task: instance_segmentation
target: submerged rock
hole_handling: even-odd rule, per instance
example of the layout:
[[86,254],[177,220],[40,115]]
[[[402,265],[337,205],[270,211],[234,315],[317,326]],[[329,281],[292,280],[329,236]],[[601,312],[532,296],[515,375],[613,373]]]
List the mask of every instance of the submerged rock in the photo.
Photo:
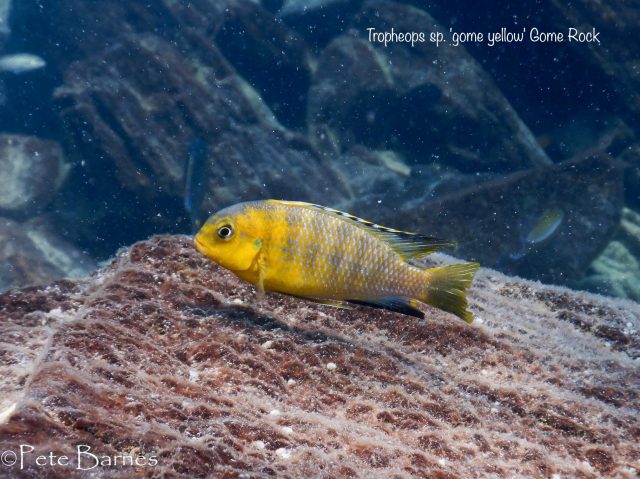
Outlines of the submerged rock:
[[87,174],[91,179],[105,176],[105,170],[114,171],[118,182],[127,190],[140,196],[142,207],[152,211],[157,202],[172,202],[180,204],[185,193],[186,160],[190,146],[197,141],[208,145],[206,158],[208,177],[201,180],[209,185],[206,208],[214,210],[232,202],[259,197],[282,196],[284,190],[289,197],[327,203],[341,198],[345,190],[322,158],[301,138],[282,127],[254,89],[238,75],[213,45],[207,45],[208,63],[187,58],[176,48],[156,35],[127,35],[123,40],[91,60],[76,64],[67,71],[65,85],[55,93],[62,108],[69,150],[75,157],[87,159]]
[[[459,244],[456,254],[478,261],[485,266],[498,268],[518,275],[555,283],[566,284],[582,277],[591,262],[601,253],[618,228],[623,204],[623,166],[605,155],[587,155],[586,157],[543,168],[532,169],[451,191],[434,199],[427,195],[399,204],[394,199],[375,208],[368,204],[352,201],[350,212],[371,217],[382,224],[411,231],[457,240]],[[538,245],[528,246],[524,241],[541,216],[555,208],[562,212],[562,221],[552,236]]]
[[362,0],[286,0],[281,3],[281,7],[277,12],[278,16],[307,39],[316,51],[324,47],[334,37],[342,33],[350,27],[351,20],[362,4]]
[[313,59],[304,39],[278,19],[255,3],[249,0],[230,2],[214,40],[224,56],[234,67],[241,76],[257,90],[279,120],[288,127],[304,128],[307,97],[310,82]]
[[0,42],[3,42],[7,36],[9,36],[11,31],[9,21],[11,9],[12,0],[0,0]]
[[[0,450],[14,450],[26,442],[36,449],[25,461],[24,470],[4,469],[10,474],[26,476],[61,475],[83,478],[86,472],[77,470],[77,445],[87,445],[106,462],[91,471],[103,477],[141,477],[168,475],[175,477],[232,477],[245,473],[259,477],[486,477],[633,477],[640,448],[640,379],[636,371],[640,350],[640,305],[510,278],[487,269],[479,273],[469,299],[477,321],[470,326],[441,311],[427,307],[425,320],[362,307],[346,311],[272,293],[257,302],[252,288],[196,253],[189,238],[164,236],[151,239],[119,253],[110,266],[85,279],[0,294]],[[35,454],[69,455],[71,466],[36,466]],[[121,464],[129,456],[142,458],[140,466]],[[87,468],[95,463],[86,457],[81,465]]]
[[43,209],[52,199],[63,182],[68,172],[69,167],[64,160],[62,150],[58,143],[30,136],[2,134],[0,138],[0,213],[21,217],[25,216]]
[[628,164],[628,168],[625,172],[625,203],[631,207],[640,210],[640,195],[637,194],[640,190],[640,143],[635,144],[630,146],[620,155],[620,159]]
[[611,83],[611,90],[617,98],[617,104],[631,115],[633,125],[636,125],[640,114],[640,78],[637,71],[640,57],[636,39],[640,37],[640,11],[637,6],[622,0],[614,0],[604,4],[591,0],[580,0],[572,2],[563,2],[559,0],[547,0],[550,10],[548,18],[552,20],[559,31],[566,31],[570,26],[583,33],[598,32],[598,41],[584,42],[574,41],[570,44],[576,54],[582,57],[596,71],[606,76]]
[[614,240],[608,244],[604,251],[593,262],[590,269],[592,274],[589,274],[577,284],[583,289],[593,291],[597,293],[640,301],[640,264],[624,243]]
[[169,0],[160,0],[150,3],[133,1],[125,2],[118,0],[101,0],[97,3],[80,0],[67,0],[63,2],[56,0],[41,0],[36,9],[25,5],[29,18],[38,19],[42,25],[47,25],[47,35],[42,44],[44,58],[52,59],[65,70],[71,62],[91,58],[104,49],[116,45],[129,35],[139,33],[154,33],[177,46],[181,51],[186,52],[193,58],[200,58],[200,54],[205,53],[229,3],[225,0],[192,0],[188,2]]
[[591,264],[587,277],[577,283],[581,288],[600,293],[640,301],[640,264],[638,260],[640,256],[640,214],[624,207],[619,229],[614,238],[600,255]]
[[426,35],[444,29],[428,13],[410,6],[385,1],[367,1],[355,18],[351,32],[334,39],[320,55],[316,72],[309,95],[308,118],[310,132],[315,141],[328,130],[343,150],[358,142],[374,148],[394,149],[403,152],[413,163],[428,164],[435,161],[468,172],[486,171],[503,172],[550,164],[550,160],[530,132],[480,65],[462,47],[449,44],[392,42],[386,44],[369,40],[369,28],[374,32],[422,32]]
[[77,278],[85,275],[96,268],[96,263],[87,254],[82,252],[66,240],[60,237],[44,220],[37,218],[21,224],[6,218],[0,218],[0,291],[12,288],[49,283],[54,280],[62,278]]

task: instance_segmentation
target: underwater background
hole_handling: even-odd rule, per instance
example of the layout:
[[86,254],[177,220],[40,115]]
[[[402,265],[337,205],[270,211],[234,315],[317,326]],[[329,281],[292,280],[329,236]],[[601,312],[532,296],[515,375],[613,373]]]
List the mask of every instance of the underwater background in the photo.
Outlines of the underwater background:
[[[235,1],[47,0],[0,1],[0,290],[84,275],[115,254],[118,249],[158,233],[192,233],[211,212],[240,201],[270,198],[307,201],[338,208],[385,225],[459,241],[452,254],[513,275],[640,301],[640,75],[640,6],[635,2],[562,2],[550,0],[473,8],[467,1],[399,2],[338,0]],[[540,32],[598,32],[597,41],[532,41],[533,28]],[[371,32],[424,32],[425,42],[379,41]],[[486,35],[502,31],[525,32],[523,41],[487,43]],[[453,32],[484,32],[485,40],[454,43]]]

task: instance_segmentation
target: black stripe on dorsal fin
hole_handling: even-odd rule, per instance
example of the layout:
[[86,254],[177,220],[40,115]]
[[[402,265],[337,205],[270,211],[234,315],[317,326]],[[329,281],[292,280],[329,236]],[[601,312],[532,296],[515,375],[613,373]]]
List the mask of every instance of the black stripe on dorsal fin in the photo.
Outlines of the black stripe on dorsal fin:
[[305,205],[311,208],[320,210],[339,217],[356,225],[366,230],[383,241],[387,243],[399,254],[405,259],[418,259],[445,248],[455,246],[457,242],[419,234],[394,229],[379,225],[339,210],[319,205],[308,203],[298,203],[298,205]]

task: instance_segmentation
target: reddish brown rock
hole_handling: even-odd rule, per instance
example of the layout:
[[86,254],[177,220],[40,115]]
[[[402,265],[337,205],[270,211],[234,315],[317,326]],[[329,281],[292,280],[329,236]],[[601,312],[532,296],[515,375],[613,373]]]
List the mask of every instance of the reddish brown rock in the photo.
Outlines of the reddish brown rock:
[[430,307],[424,320],[371,309],[339,310],[272,293],[257,303],[252,287],[198,255],[187,237],[157,237],[121,252],[110,265],[88,279],[0,294],[0,451],[17,451],[21,443],[32,445],[38,453],[68,454],[72,466],[37,466],[33,455],[26,456],[23,471],[15,466],[3,469],[3,474],[15,477],[84,477],[90,473],[76,470],[76,446],[85,444],[102,457],[138,456],[159,461],[156,466],[99,466],[91,471],[101,477],[337,477],[559,477],[634,477],[640,455],[639,387],[640,307],[636,304],[513,279],[487,269],[480,272],[469,299],[477,321],[471,326]]

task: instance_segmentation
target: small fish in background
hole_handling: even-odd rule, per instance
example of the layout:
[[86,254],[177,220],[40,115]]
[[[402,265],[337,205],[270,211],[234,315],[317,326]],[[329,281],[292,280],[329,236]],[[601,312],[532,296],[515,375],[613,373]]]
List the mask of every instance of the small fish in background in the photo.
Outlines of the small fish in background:
[[16,74],[20,74],[42,68],[46,65],[46,61],[39,56],[27,53],[18,53],[16,54],[4,55],[0,57],[0,72],[10,72]]
[[303,297],[331,306],[344,307],[349,302],[387,309],[418,317],[425,317],[417,307],[422,302],[452,313],[470,324],[474,318],[468,308],[466,293],[472,282],[474,274],[479,267],[479,263],[467,263],[431,268],[422,267],[413,261],[456,243],[432,237],[387,228],[334,209],[304,202],[265,200],[237,204],[221,210],[209,218],[194,238],[195,246],[199,252],[256,286],[259,295],[272,291]]
[[184,207],[189,216],[193,234],[202,226],[201,210],[202,203],[206,191],[208,175],[207,161],[208,143],[204,140],[199,138],[192,141],[189,145],[187,153],[185,168]]
[[528,254],[533,248],[546,242],[552,238],[559,230],[563,222],[565,216],[564,211],[559,208],[552,208],[546,210],[537,218],[530,231],[522,239],[522,243],[518,251],[509,255],[510,259],[514,261],[518,261]]

